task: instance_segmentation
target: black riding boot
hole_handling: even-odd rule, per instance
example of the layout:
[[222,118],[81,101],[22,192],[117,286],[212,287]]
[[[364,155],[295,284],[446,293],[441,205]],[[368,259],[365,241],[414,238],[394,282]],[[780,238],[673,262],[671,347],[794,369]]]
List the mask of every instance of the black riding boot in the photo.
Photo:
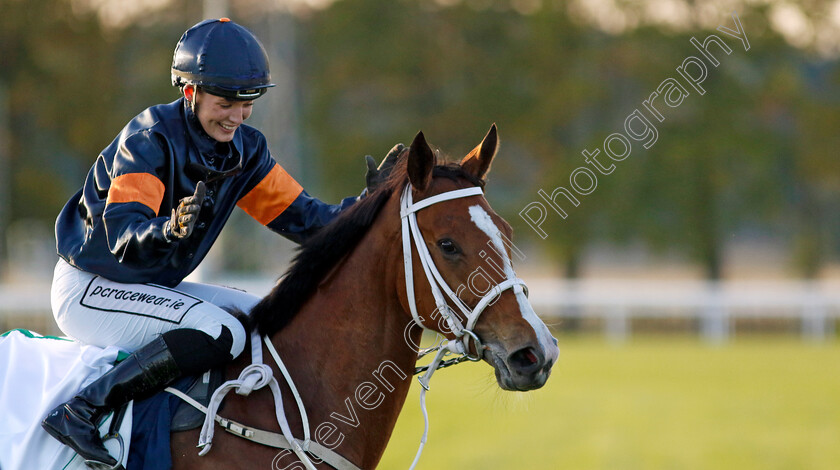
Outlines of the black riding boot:
[[42,422],[42,427],[51,435],[74,450],[84,459],[94,464],[114,466],[118,463],[108,452],[102,441],[97,428],[98,421],[107,413],[134,399],[143,399],[158,391],[182,375],[162,337],[158,337],[132,354],[78,393],[74,398],[52,410]]

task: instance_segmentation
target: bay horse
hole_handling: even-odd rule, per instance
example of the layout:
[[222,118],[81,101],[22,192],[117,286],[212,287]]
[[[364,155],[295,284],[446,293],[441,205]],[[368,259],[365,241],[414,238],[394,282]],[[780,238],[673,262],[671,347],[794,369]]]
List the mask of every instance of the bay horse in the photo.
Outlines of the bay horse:
[[[481,143],[458,163],[440,163],[421,132],[401,154],[388,180],[308,241],[301,248],[289,270],[248,316],[253,328],[268,338],[281,355],[304,401],[314,441],[328,447],[361,469],[375,468],[383,454],[409,390],[422,333],[419,323],[454,341],[463,339],[464,353],[475,360],[483,359],[494,368],[498,384],[504,390],[524,391],[543,387],[559,354],[557,342],[527,302],[522,283],[512,275],[509,245],[499,246],[499,238],[511,239],[511,227],[493,211],[482,193],[486,176],[498,146],[497,130],[494,124]],[[249,468],[268,469],[304,468],[293,453],[256,444],[228,433],[218,433],[208,456],[197,456],[198,430],[171,434],[172,467],[177,470]],[[225,401],[224,417],[261,429],[278,431],[272,394],[263,388],[246,397],[231,394]],[[425,252],[446,284],[459,287],[458,298],[475,313],[472,318],[458,308],[451,296],[445,300],[452,319],[440,312],[440,290],[427,280],[421,253]],[[302,420],[287,386],[283,387],[283,404],[294,437],[303,438]],[[415,216],[418,230],[410,257],[405,257],[406,236],[401,234],[404,219]],[[227,367],[226,376],[235,377],[250,363],[246,353]],[[489,294],[475,282],[479,265],[485,281],[492,277],[497,287]],[[459,335],[458,326],[466,323],[470,331]],[[448,199],[455,191],[466,191],[466,196]],[[406,196],[414,204],[413,209],[406,211]],[[278,368],[272,364],[275,377],[281,377]],[[317,462],[317,468],[333,468],[326,464]]]

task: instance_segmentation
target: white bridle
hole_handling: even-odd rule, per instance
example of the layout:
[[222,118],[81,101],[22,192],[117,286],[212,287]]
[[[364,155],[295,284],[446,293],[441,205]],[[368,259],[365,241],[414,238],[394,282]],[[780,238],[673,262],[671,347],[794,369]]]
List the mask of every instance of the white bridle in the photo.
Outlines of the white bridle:
[[[440,202],[472,196],[483,196],[483,191],[479,186],[445,192],[414,203],[411,184],[405,186],[400,202],[401,227],[407,299],[414,322],[422,328],[426,329],[417,310],[414,287],[411,239],[413,238],[424,272],[434,297],[437,310],[445,319],[450,330],[456,338],[437,349],[437,353],[423,376],[419,378],[422,389],[420,393],[420,402],[425,424],[423,436],[410,470],[414,469],[418,463],[428,437],[429,421],[425,400],[425,394],[429,389],[429,382],[436,369],[441,366],[443,357],[451,352],[473,361],[481,360],[484,349],[479,337],[473,331],[479,317],[486,307],[508,289],[527,295],[527,288],[524,282],[514,275],[493,287],[482,297],[474,308],[470,309],[447,284],[437,268],[419,229],[415,212]],[[467,320],[465,327],[447,302],[444,292],[449,299],[462,313]],[[470,354],[470,340],[475,344],[475,355]]]
[[[514,275],[494,286],[484,295],[473,309],[469,308],[448,285],[437,268],[419,229],[415,212],[440,202],[472,196],[483,196],[483,191],[479,186],[445,192],[414,203],[410,183],[405,186],[401,199],[401,208],[402,238],[407,298],[410,310],[415,323],[422,328],[426,329],[417,310],[414,287],[411,242],[412,237],[434,298],[437,310],[445,319],[450,330],[457,338],[447,346],[451,352],[465,355],[469,360],[480,361],[483,353],[483,346],[479,338],[473,331],[479,317],[490,303],[508,289],[513,289],[515,293],[527,293],[525,282]],[[465,327],[447,302],[444,293],[461,312],[467,320]],[[471,356],[469,345],[470,341],[474,343],[476,354]]]

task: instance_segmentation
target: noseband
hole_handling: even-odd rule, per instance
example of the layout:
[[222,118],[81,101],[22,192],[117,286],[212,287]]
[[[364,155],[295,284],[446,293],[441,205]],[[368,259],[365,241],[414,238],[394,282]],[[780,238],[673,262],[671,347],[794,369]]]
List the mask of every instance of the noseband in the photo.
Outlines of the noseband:
[[[450,330],[457,339],[449,348],[452,352],[460,354],[473,361],[482,360],[483,346],[477,334],[473,331],[479,317],[487,306],[491,303],[507,289],[514,289],[515,293],[528,292],[524,281],[514,276],[492,287],[471,310],[448,285],[437,268],[419,229],[416,214],[419,210],[444,201],[473,196],[483,196],[483,191],[479,186],[445,192],[413,203],[411,184],[407,184],[401,197],[401,208],[402,238],[407,296],[411,313],[415,323],[422,328],[426,329],[417,310],[414,287],[411,244],[412,237],[422,266],[434,297],[437,310],[445,319]],[[466,318],[466,326],[462,323],[445,298],[444,293]],[[475,346],[475,355],[470,354],[470,341]]]

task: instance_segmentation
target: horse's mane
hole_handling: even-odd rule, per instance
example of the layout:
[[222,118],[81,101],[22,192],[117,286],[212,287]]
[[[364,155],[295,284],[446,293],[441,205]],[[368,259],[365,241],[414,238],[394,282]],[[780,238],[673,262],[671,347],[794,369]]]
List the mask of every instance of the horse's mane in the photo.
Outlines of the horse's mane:
[[[315,293],[319,284],[338,262],[351,252],[367,232],[384,205],[395,191],[400,191],[408,181],[407,166],[408,150],[404,150],[386,182],[374,191],[342,213],[334,220],[303,243],[288,270],[281,278],[269,294],[254,307],[250,315],[250,324],[263,335],[272,335],[290,322],[308,299]],[[483,187],[485,181],[465,172],[457,163],[446,163],[434,166],[433,177],[444,177],[455,180],[462,177],[476,186]]]

